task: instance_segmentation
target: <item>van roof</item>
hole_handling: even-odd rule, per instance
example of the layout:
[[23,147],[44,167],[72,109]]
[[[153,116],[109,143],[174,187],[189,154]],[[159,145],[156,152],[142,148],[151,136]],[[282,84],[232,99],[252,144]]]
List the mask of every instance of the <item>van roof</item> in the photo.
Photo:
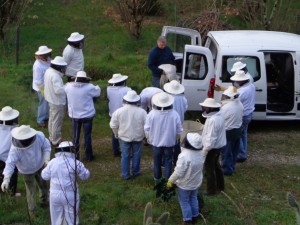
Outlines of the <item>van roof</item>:
[[235,30],[231,31],[211,31],[207,34],[214,39],[220,47],[225,48],[223,47],[238,48],[248,46],[253,50],[284,50],[295,51],[300,50],[300,35],[295,34],[291,33],[271,31],[246,30],[245,30]]

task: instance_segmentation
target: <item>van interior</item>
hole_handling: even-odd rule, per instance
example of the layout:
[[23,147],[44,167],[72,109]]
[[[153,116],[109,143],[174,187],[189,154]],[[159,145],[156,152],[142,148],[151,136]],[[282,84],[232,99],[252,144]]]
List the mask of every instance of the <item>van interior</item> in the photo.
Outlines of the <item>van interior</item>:
[[267,109],[271,111],[278,112],[288,112],[294,109],[294,104],[294,72],[293,59],[291,53],[273,52],[265,52],[264,55],[265,59],[267,82]]

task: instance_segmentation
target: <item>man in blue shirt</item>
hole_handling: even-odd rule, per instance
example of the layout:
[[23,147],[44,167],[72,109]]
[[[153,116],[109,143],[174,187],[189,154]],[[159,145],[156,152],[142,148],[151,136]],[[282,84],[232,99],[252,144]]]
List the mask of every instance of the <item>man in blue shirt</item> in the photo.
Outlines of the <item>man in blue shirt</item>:
[[165,37],[164,36],[160,36],[157,40],[157,46],[151,49],[151,50],[148,56],[148,67],[152,72],[152,86],[155,87],[160,88],[160,79],[162,73],[163,75],[163,70],[159,68],[158,67],[163,64],[170,64],[175,65],[175,58],[172,51],[167,45],[167,41]]

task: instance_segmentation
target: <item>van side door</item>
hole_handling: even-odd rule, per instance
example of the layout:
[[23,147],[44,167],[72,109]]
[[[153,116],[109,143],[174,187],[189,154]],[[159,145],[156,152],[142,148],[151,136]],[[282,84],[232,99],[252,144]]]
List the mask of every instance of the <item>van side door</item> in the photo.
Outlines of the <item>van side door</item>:
[[185,95],[188,101],[188,110],[193,111],[200,111],[201,109],[199,103],[204,101],[207,97],[210,90],[211,89],[210,84],[212,81],[214,84],[214,67],[212,55],[208,48],[198,46],[186,45],[184,53],[182,73],[182,83],[185,88]]

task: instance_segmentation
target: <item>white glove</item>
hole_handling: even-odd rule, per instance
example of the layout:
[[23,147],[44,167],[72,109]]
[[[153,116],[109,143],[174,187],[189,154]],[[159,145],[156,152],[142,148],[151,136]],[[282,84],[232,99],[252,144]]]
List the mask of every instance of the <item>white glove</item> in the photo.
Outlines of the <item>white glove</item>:
[[4,193],[6,189],[7,190],[9,188],[10,176],[4,176],[3,183],[2,181],[1,188]]
[[112,130],[114,134],[115,138],[118,138],[118,128],[112,128]]
[[44,152],[44,164],[46,167],[49,162],[50,160],[50,152]]

